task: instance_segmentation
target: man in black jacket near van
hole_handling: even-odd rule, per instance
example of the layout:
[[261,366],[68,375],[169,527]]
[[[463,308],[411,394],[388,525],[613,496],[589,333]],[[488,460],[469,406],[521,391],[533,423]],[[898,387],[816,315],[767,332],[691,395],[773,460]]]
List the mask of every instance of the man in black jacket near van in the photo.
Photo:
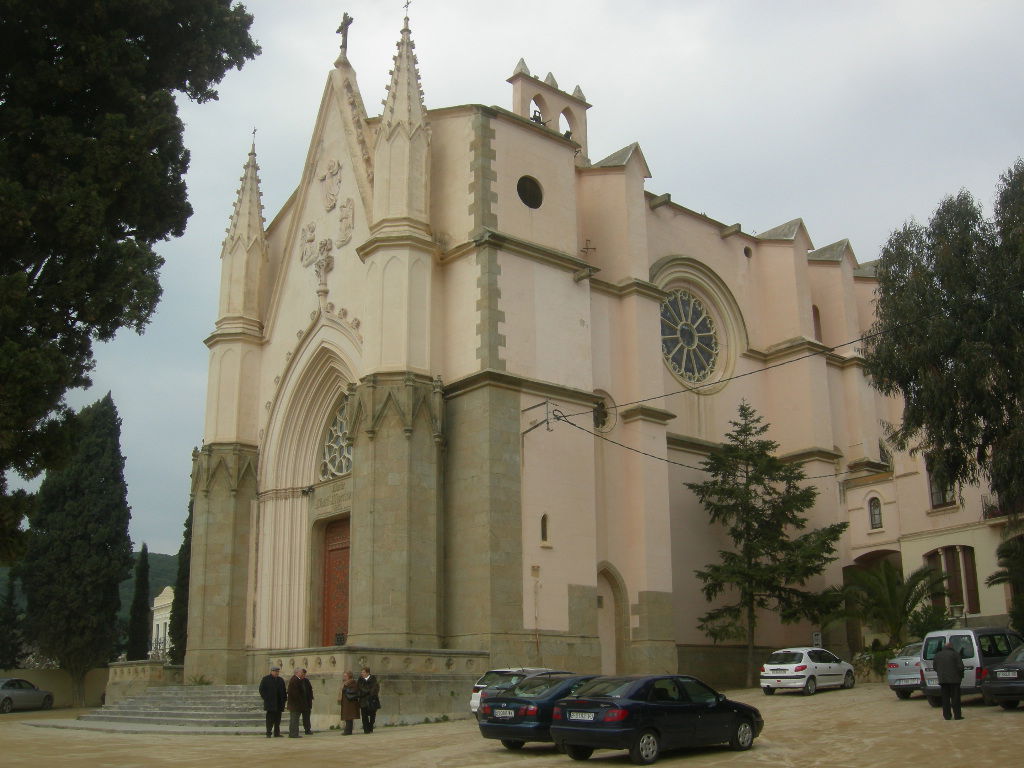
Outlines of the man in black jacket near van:
[[937,675],[941,690],[943,717],[947,720],[954,719],[959,720],[963,719],[961,707],[960,688],[964,673],[964,665],[960,653],[954,649],[951,643],[947,642],[943,648],[935,654],[933,661],[934,668]]

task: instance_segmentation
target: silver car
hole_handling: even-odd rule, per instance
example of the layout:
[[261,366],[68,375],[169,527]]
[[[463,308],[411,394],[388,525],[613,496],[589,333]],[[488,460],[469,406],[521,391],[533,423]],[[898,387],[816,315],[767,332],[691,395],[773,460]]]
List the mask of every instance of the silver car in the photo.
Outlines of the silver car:
[[888,659],[886,673],[888,686],[893,690],[899,699],[908,699],[914,691],[921,690],[921,656],[922,642],[916,642],[907,645],[898,651],[895,657]]
[[28,680],[17,678],[0,678],[0,714],[6,714],[13,710],[36,709],[50,709],[53,704],[53,696],[51,692],[40,689]]
[[760,685],[765,695],[773,695],[777,689],[798,689],[805,695],[813,695],[820,687],[853,688],[855,684],[855,674],[852,666],[825,649],[814,647],[797,647],[783,649],[773,652],[761,668],[760,675]]

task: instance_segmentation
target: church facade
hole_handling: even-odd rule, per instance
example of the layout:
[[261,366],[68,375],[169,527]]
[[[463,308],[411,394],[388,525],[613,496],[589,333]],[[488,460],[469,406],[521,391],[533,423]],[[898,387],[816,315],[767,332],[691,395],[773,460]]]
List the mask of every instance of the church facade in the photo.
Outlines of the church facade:
[[[850,523],[835,561],[813,587],[843,583],[843,572],[886,556],[910,571],[928,562],[950,573],[951,598],[971,617],[1005,617],[1004,588],[985,588],[1001,526],[976,488],[952,495],[930,483],[922,458],[887,451],[880,422],[899,419],[899,404],[872,390],[853,344],[872,324],[873,266],[859,264],[847,240],[817,248],[800,219],[754,236],[644,189],[650,171],[638,144],[591,161],[585,95],[533,75],[522,60],[511,75],[512,108],[472,105],[426,110],[407,18],[381,115],[369,116],[344,46],[329,74],[300,185],[268,224],[263,215],[254,146],[250,152],[222,252],[219,316],[211,336],[204,444],[194,455],[192,565],[186,678],[200,674],[217,682],[253,682],[271,660],[304,666],[328,679],[364,662],[387,674],[472,677],[490,666],[531,665],[606,672],[729,669],[740,654],[709,642],[696,627],[707,608],[694,573],[729,544],[684,484],[701,479],[699,461],[721,441],[744,398],[766,419],[783,456],[801,464],[820,492],[809,524]],[[765,615],[759,645],[810,644],[818,626],[785,626]],[[825,642],[840,651],[864,641],[836,627],[823,629]]]

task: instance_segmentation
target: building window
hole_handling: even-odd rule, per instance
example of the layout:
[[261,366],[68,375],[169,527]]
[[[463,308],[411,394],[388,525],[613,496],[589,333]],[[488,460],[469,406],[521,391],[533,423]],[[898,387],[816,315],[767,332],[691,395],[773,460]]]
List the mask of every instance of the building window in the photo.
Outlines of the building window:
[[686,381],[697,383],[704,381],[711,375],[718,357],[719,349],[716,326],[704,304],[687,291],[674,290],[661,305],[661,327],[663,356],[670,369],[679,377]]
[[530,176],[522,176],[517,183],[517,192],[522,202],[528,207],[532,209],[536,209],[540,207],[543,201],[543,193],[540,183],[534,178]]
[[822,329],[820,313],[819,309],[816,305],[812,305],[812,313],[814,336],[816,341],[821,342],[823,337],[822,334]]
[[544,513],[541,517],[540,525],[541,535],[541,541],[545,543],[548,541],[548,515]]
[[952,505],[955,501],[953,489],[945,483],[941,482],[929,471],[928,474],[931,504],[932,508],[938,508]]
[[932,604],[941,607],[956,605],[962,606],[965,614],[976,614],[980,612],[980,603],[974,551],[973,547],[960,545],[952,545],[935,549],[925,555],[925,563],[934,570],[945,574],[947,578],[945,586],[948,595],[932,595]]
[[347,412],[348,398],[344,397],[337,411],[334,419],[327,432],[323,448],[319,476],[320,481],[331,479],[349,473],[352,468],[352,448],[347,427]]
[[869,511],[869,518],[870,528],[874,530],[883,528],[881,502],[878,497],[872,497],[869,501],[868,507]]

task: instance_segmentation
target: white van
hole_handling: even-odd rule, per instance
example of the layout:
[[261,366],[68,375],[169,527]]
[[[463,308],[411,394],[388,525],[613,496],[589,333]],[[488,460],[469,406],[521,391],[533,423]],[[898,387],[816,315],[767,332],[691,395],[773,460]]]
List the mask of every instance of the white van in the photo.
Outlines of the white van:
[[941,692],[933,662],[935,655],[948,642],[960,653],[964,663],[965,672],[961,687],[962,695],[981,693],[980,684],[987,672],[987,668],[1004,660],[1008,654],[1018,646],[1024,644],[1024,637],[1007,627],[986,627],[982,628],[958,628],[929,632],[924,638],[921,653],[922,690],[931,705],[937,707],[941,705]]

